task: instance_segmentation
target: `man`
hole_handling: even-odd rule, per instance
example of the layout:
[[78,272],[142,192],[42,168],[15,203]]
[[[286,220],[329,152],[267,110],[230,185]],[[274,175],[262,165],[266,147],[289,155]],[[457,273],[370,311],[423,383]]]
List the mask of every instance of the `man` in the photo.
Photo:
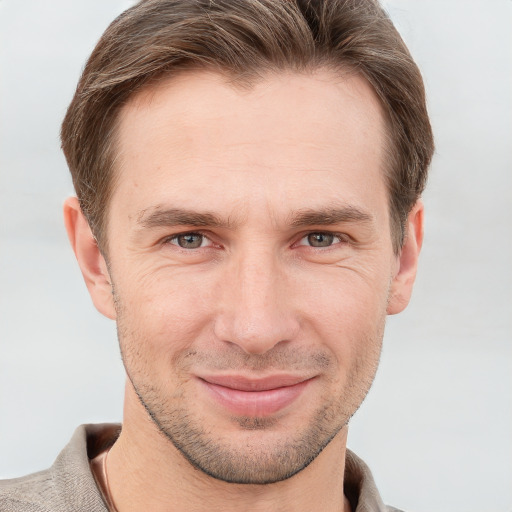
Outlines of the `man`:
[[370,388],[378,363],[386,315],[401,312],[409,302],[422,240],[423,207],[420,199],[433,149],[421,76],[391,22],[373,0],[292,2],[287,0],[145,0],[125,12],[107,29],[88,61],[62,127],[62,143],[78,197],[66,200],[64,213],[67,231],[93,302],[100,313],[115,320],[127,378],[123,425],[82,426],[49,470],[1,484],[0,505],[6,511],[200,511],[205,510],[386,511],[367,466],[346,448],[347,424]]

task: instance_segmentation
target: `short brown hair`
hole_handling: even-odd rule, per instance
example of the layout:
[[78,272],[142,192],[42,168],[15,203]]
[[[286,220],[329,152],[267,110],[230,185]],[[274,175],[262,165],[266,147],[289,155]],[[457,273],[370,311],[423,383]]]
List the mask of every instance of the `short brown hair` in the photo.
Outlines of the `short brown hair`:
[[62,145],[82,209],[101,248],[105,249],[106,212],[113,188],[116,151],[116,124],[120,109],[143,86],[189,67],[213,69],[230,75],[237,81],[249,83],[268,70],[306,71],[321,67],[352,69],[364,76],[376,91],[387,116],[390,158],[386,169],[394,247],[397,252],[403,243],[405,221],[409,212],[423,191],[433,151],[433,137],[426,108],[425,93],[421,74],[392,22],[376,0],[143,0],[119,16],[106,30],[88,60],[64,120],[61,133]]

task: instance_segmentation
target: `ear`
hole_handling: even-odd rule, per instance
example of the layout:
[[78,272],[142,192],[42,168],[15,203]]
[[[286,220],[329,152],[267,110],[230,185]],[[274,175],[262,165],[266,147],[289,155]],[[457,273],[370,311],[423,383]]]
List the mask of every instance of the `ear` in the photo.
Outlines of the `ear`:
[[69,197],[64,204],[64,222],[71,245],[76,257],[86,284],[93,302],[98,311],[110,319],[116,318],[111,281],[106,262],[99,248],[86,219],[82,212],[77,197]]
[[390,315],[399,313],[405,309],[409,302],[411,296],[416,274],[419,256],[423,240],[423,229],[424,207],[422,201],[418,200],[411,211],[408,216],[404,242],[398,257],[398,270],[392,280],[387,310]]

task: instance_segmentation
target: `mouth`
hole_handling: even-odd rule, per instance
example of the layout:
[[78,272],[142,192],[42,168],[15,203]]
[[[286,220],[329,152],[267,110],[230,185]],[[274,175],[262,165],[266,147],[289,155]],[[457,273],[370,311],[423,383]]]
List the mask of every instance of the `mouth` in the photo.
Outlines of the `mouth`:
[[215,376],[199,377],[199,382],[218,405],[235,415],[254,417],[265,417],[278,412],[296,401],[315,377],[304,377],[288,375],[274,375],[262,378],[252,379],[237,375],[228,375],[226,376]]

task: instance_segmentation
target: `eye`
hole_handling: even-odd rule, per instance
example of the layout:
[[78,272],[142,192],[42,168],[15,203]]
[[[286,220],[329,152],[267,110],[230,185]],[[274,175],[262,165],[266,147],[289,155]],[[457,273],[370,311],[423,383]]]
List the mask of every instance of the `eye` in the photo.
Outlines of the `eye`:
[[168,239],[169,243],[176,245],[184,249],[195,249],[211,245],[211,241],[205,236],[200,233],[193,233],[184,233],[176,235]]
[[326,232],[316,232],[314,233],[310,233],[302,238],[299,242],[299,245],[304,245],[313,247],[318,248],[329,247],[342,241],[341,237],[332,233]]

